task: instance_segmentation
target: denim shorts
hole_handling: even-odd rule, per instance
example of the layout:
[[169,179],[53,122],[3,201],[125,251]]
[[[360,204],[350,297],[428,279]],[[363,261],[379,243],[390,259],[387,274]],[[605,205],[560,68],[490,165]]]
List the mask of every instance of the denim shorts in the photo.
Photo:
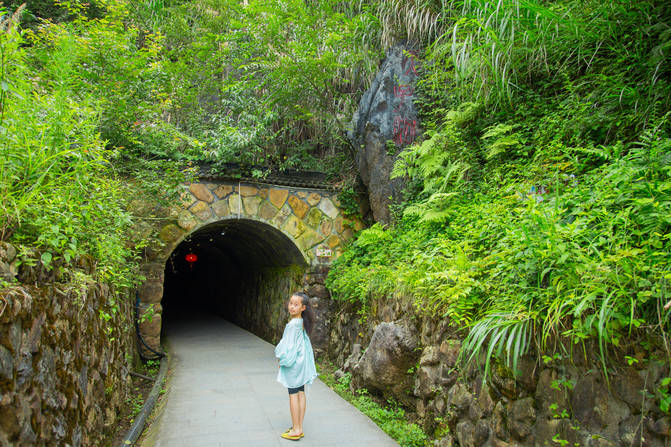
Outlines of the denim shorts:
[[301,386],[297,388],[288,388],[288,391],[289,395],[299,393],[297,392],[303,391],[304,393],[304,385]]

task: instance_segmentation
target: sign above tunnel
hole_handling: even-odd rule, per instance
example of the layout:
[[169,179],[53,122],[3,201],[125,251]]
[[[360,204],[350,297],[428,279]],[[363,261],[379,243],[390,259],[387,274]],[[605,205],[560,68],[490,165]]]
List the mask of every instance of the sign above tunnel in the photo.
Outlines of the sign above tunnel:
[[329,248],[318,248],[317,247],[316,252],[317,257],[331,257],[332,255],[332,250]]

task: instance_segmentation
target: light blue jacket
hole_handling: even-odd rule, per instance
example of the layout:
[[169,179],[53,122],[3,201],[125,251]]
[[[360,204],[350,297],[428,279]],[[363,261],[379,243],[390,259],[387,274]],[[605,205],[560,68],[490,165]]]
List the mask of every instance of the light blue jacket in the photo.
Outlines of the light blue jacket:
[[283,385],[288,388],[297,388],[306,384],[311,384],[317,376],[312,346],[309,337],[303,327],[303,318],[292,318],[285,327],[282,338],[275,349],[275,355],[279,362],[280,366],[277,380]]

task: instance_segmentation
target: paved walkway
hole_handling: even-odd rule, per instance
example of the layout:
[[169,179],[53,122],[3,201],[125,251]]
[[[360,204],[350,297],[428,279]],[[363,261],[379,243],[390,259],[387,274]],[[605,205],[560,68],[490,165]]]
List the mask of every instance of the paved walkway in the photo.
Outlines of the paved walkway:
[[305,437],[298,442],[280,439],[279,434],[291,425],[288,404],[287,392],[276,380],[277,364],[273,354],[273,346],[250,333],[224,320],[209,318],[168,325],[168,343],[170,347],[172,374],[168,386],[167,403],[143,446],[166,447],[271,446],[320,446],[377,447],[398,445],[371,421],[318,380],[307,392],[307,409],[304,424]]

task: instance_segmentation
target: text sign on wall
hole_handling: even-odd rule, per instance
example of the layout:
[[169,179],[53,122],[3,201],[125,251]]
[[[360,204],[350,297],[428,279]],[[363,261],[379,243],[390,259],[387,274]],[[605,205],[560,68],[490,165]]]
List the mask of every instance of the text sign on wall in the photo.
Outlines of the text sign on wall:
[[332,250],[329,248],[317,248],[316,251],[316,255],[319,257],[328,257],[332,256]]

